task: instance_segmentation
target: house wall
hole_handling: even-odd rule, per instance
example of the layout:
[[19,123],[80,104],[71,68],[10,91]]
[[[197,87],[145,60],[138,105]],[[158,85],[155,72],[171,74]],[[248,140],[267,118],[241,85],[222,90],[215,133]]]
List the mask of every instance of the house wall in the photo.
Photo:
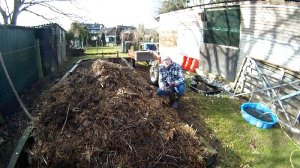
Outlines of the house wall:
[[[243,59],[247,56],[273,64],[296,72],[300,72],[300,67],[298,63],[300,62],[300,16],[299,3],[287,3],[283,5],[273,5],[266,2],[238,2],[234,3],[218,4],[200,6],[168,13],[160,15],[159,40],[160,50],[161,54],[169,54],[175,62],[181,63],[184,55],[191,57],[200,59],[199,66],[202,70],[220,75],[231,81],[235,79],[237,74],[241,68]],[[201,21],[201,16],[198,14],[203,12],[204,8],[208,8],[229,6],[240,5],[241,14],[240,37],[240,43],[239,47],[233,47],[210,44],[203,43],[203,26],[206,23]]]
[[273,64],[293,71],[300,72],[300,68],[299,64],[300,60],[300,12],[300,4],[296,3],[281,5],[273,5],[260,2],[251,4],[247,3],[241,5],[241,25],[240,62],[243,57],[247,56]]
[[[160,15],[159,39],[160,53],[170,55],[173,60],[178,63],[181,64],[184,56],[186,56],[198,59],[200,62],[199,67],[203,70],[208,72],[217,74],[226,78],[229,80],[234,81],[237,70],[237,66],[239,54],[239,48],[235,47],[231,47],[204,43],[203,30],[206,23],[202,21],[201,14],[203,14],[205,6],[202,6],[168,13]],[[213,6],[206,6],[209,7],[215,7]]]
[[203,43],[200,48],[200,56],[199,54],[200,64],[199,69],[203,70],[205,73],[207,72],[219,75],[230,81],[234,81],[237,73],[238,72],[237,68],[239,63],[239,48],[235,47],[226,46],[211,44],[207,44]]

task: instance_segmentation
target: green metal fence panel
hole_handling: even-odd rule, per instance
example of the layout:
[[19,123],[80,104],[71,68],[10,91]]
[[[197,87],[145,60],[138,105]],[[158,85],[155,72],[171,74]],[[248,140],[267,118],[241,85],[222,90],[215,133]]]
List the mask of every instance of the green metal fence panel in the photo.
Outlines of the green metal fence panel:
[[[35,34],[35,30],[31,28],[18,27],[14,26],[0,26],[0,51],[5,63],[7,70],[14,85],[17,91],[21,92],[27,87],[31,84],[39,79],[38,75],[38,71],[36,61],[36,55]],[[0,67],[0,109],[3,115],[5,116],[9,115],[6,108],[9,108],[10,104],[15,98],[6,78],[3,71],[2,67]]]
[[233,6],[229,7],[222,7],[205,9],[204,11],[205,15],[206,23],[207,23],[204,29],[204,43],[209,43],[221,45],[232,46],[239,47],[240,25],[240,7],[238,6]]

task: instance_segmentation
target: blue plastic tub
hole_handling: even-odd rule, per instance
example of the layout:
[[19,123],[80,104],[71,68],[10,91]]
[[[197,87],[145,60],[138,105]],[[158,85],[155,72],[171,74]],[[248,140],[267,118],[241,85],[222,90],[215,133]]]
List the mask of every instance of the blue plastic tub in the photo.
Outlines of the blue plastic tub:
[[278,119],[276,115],[267,107],[259,103],[245,103],[241,105],[241,109],[242,117],[249,123],[259,128],[266,129],[273,127],[278,121]]

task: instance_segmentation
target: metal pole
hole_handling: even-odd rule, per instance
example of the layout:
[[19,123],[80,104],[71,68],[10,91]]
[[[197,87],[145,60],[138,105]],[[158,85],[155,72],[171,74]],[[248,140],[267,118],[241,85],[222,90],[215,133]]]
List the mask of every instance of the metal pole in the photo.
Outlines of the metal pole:
[[[279,98],[277,94],[274,90],[275,89],[271,89],[272,93],[276,96],[274,97],[278,100],[276,100],[280,106],[284,113],[288,121],[289,123],[290,121],[290,119],[287,113],[287,112],[284,107],[282,103],[279,99]],[[271,85],[262,72],[256,63],[255,60],[253,60],[255,64],[255,66],[259,74],[261,74],[262,77],[264,82],[266,83],[268,87],[272,87]],[[272,98],[271,96],[270,98]]]
[[296,92],[286,95],[285,95],[281,97],[279,97],[279,100],[283,100],[296,96],[300,94],[300,91],[296,91]]
[[297,122],[297,120],[300,120],[300,110],[299,110],[297,115],[293,124],[294,127]]
[[268,90],[278,88],[292,84],[297,83],[299,83],[300,81],[300,80],[294,80],[296,81],[291,81],[293,82],[283,84],[277,85],[267,88],[256,90],[252,92],[242,93],[233,95],[236,96],[241,96],[242,95],[254,93]]

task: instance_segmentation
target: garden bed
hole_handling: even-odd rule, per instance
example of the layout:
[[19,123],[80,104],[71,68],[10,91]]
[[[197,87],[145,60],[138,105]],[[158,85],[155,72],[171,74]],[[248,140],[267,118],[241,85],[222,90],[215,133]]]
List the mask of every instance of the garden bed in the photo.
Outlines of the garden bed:
[[75,166],[80,167],[138,167],[207,167],[207,159],[211,154],[202,139],[193,128],[182,121],[175,110],[167,107],[167,103],[163,98],[159,97],[155,94],[155,88],[151,86],[145,77],[132,68],[103,60],[81,62],[69,76],[56,85],[43,95],[38,109],[36,109],[39,115],[39,121],[34,132],[34,144],[29,150],[30,167],[71,167]]

